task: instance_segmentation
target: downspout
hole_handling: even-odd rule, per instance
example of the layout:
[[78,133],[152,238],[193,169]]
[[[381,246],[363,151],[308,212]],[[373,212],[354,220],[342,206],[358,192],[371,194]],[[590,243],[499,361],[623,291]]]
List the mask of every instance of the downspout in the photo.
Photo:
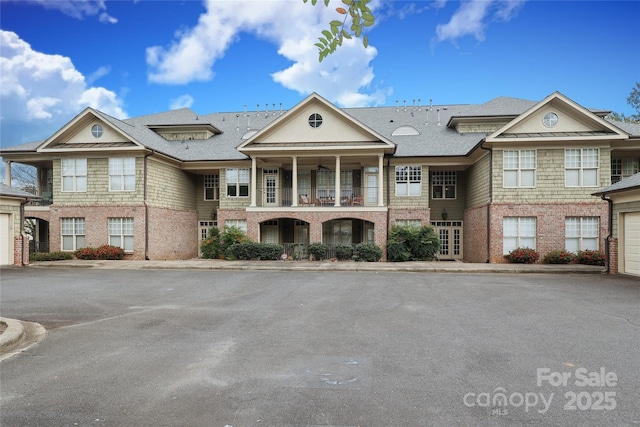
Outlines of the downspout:
[[147,202],[148,195],[148,191],[147,180],[148,176],[147,171],[148,167],[147,165],[148,161],[148,157],[155,153],[152,149],[150,154],[145,154],[143,164],[143,189],[144,207],[145,229],[145,235],[144,252],[145,260],[149,260],[149,223],[148,200]]
[[606,244],[605,249],[606,274],[610,274],[610,240],[613,234],[613,202],[611,199],[607,198],[605,194],[601,195],[601,199],[608,202],[608,235],[605,240]]
[[385,241],[388,241],[389,237],[390,221],[390,183],[389,179],[390,171],[390,158],[387,158],[386,179],[385,177],[386,185],[386,219],[387,223],[386,232],[386,236]]
[[485,140],[484,137],[480,144],[480,148],[489,151],[489,197],[487,205],[486,227],[487,231],[487,239],[486,243],[487,257],[486,263],[490,263],[491,251],[491,208],[493,189],[493,153],[492,148],[488,148],[484,147]]
[[[28,258],[25,263],[25,246],[24,248],[25,242],[24,222],[25,220],[25,206],[28,200],[26,200],[20,204],[20,237],[22,240],[22,252],[20,258],[21,266],[24,266],[28,264]],[[29,251],[27,247],[27,254],[29,254]],[[27,239],[27,246],[29,241],[28,239]]]

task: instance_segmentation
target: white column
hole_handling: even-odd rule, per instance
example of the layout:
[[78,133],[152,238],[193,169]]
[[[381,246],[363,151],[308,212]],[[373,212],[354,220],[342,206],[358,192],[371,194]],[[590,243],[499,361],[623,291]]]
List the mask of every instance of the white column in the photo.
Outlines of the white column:
[[384,172],[383,174],[384,162],[383,163],[384,157],[385,156],[381,155],[379,156],[378,167],[378,206],[382,207],[383,205],[384,207],[384,199],[383,201],[384,193],[383,191],[384,187],[383,183],[384,181]]
[[294,207],[298,206],[298,181],[297,177],[298,173],[297,166],[297,156],[292,156],[292,192],[292,206]]
[[5,161],[5,185],[6,185],[10,187],[12,186],[11,181],[12,181],[11,170],[11,161]]
[[341,190],[341,180],[340,157],[336,155],[335,174],[335,197],[334,206],[338,207],[340,206]]
[[257,162],[255,156],[250,159],[252,160],[251,169],[251,196],[250,207],[256,207],[257,181]]

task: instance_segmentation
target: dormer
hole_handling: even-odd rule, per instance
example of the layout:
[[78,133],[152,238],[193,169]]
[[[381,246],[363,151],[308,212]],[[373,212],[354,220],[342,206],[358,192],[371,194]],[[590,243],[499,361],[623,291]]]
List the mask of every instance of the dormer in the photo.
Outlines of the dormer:
[[148,128],[161,136],[165,139],[169,141],[206,140],[214,136],[222,133],[222,131],[210,124],[206,123],[200,124],[167,125],[149,125]]

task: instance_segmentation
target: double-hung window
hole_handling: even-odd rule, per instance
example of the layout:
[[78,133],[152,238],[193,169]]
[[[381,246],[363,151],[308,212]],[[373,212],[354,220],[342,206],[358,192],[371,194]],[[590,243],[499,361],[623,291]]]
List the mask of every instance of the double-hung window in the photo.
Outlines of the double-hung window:
[[226,177],[227,197],[244,197],[249,196],[250,169],[226,169]]
[[109,244],[123,249],[127,252],[133,252],[134,248],[134,222],[133,218],[109,218],[108,223]]
[[635,174],[639,172],[639,163],[638,158],[611,158],[611,184],[615,183],[625,178]]
[[61,218],[61,245],[62,251],[75,251],[85,247],[85,218]]
[[456,185],[457,175],[455,171],[431,171],[432,189],[432,199],[456,199]]
[[61,162],[62,187],[62,191],[67,192],[87,192],[87,158],[82,159],[62,159]]
[[122,158],[118,157],[109,159],[109,169],[110,191],[135,191],[135,181],[136,175],[135,162],[135,158],[131,157]]
[[503,187],[506,188],[514,187],[529,188],[535,187],[536,183],[536,150],[505,150],[503,153]]
[[508,254],[515,249],[524,248],[536,249],[536,217],[503,217],[503,254]]
[[567,251],[576,253],[582,250],[598,250],[599,222],[599,217],[567,217],[565,220],[565,247]]
[[228,227],[233,227],[237,228],[241,230],[245,233],[247,233],[247,220],[243,219],[227,219],[225,222],[225,228]]
[[594,148],[590,149],[565,149],[565,187],[594,187],[598,186],[599,156],[599,149]]
[[421,196],[422,176],[422,166],[395,166],[396,196]]
[[204,174],[204,200],[209,201],[219,200],[219,174]]

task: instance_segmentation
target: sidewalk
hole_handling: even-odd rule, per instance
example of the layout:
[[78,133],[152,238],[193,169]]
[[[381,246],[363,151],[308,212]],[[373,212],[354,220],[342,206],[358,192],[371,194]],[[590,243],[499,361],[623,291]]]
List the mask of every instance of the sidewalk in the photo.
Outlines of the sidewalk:
[[94,260],[77,260],[36,262],[30,265],[31,268],[83,268],[106,269],[181,269],[204,270],[260,270],[283,271],[350,271],[448,273],[530,273],[558,274],[581,273],[600,274],[605,271],[605,267],[574,264],[561,265],[543,264],[505,264],[467,263],[451,261],[427,262],[404,262],[400,263],[386,262],[318,261],[234,261],[203,259],[191,259],[189,260],[150,261],[138,261],[122,260],[116,261]]

